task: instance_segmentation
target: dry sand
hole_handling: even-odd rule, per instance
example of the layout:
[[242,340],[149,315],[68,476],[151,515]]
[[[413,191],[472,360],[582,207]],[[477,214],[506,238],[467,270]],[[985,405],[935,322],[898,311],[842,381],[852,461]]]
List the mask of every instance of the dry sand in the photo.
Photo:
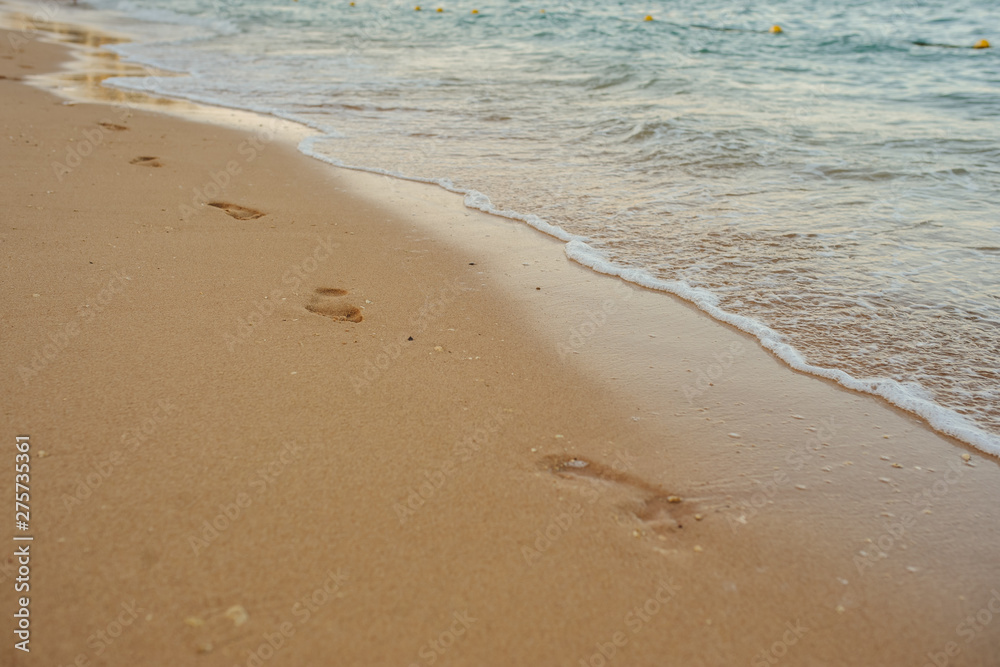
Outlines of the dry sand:
[[931,431],[918,419],[877,400],[786,368],[744,336],[675,299],[590,273],[565,259],[560,244],[513,222],[464,209],[459,198],[434,188],[335,169],[303,157],[262,118],[238,130],[120,105],[67,103],[18,79],[56,69],[68,52],[35,33],[16,50],[0,32],[2,239],[3,438],[0,495],[13,515],[15,435],[31,435],[30,654],[14,649],[16,558],[12,515],[0,564],[0,612],[5,619],[0,665],[852,665],[997,665],[1000,652],[1000,468],[995,461]]

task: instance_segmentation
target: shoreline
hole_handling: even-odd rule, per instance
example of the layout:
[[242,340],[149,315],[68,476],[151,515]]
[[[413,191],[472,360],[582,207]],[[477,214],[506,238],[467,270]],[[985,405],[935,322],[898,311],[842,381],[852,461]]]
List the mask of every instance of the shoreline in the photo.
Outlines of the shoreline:
[[[38,650],[62,664],[93,650],[86,639],[134,597],[147,616],[100,654],[107,664],[137,664],[153,655],[244,665],[269,636],[282,635],[272,664],[317,664],[334,649],[350,664],[425,663],[429,654],[461,664],[578,664],[613,651],[619,664],[733,664],[787,651],[789,664],[913,664],[956,640],[956,626],[987,603],[980,593],[996,585],[998,466],[991,458],[961,450],[903,411],[789,369],[741,335],[675,299],[610,280],[569,261],[556,244],[510,221],[467,210],[458,198],[422,185],[331,169],[275,140],[248,162],[238,148],[254,136],[136,110],[119,123],[113,106],[62,103],[8,79],[0,82],[19,102],[5,113],[14,162],[3,165],[29,229],[15,221],[4,238],[32,271],[4,270],[15,297],[9,327],[12,353],[5,391],[15,431],[28,430],[48,455],[38,462],[38,503],[63,520],[39,532]],[[48,174],[46,160],[89,132],[102,131],[102,145],[61,182]],[[180,217],[179,204],[233,161],[239,169],[223,189],[230,211],[201,206]],[[1000,624],[984,626],[951,664],[981,664],[1000,649]],[[23,388],[15,368],[51,333],[68,342]],[[0,64],[4,68],[53,66],[59,50],[38,42]],[[856,560],[868,539],[887,556]],[[69,595],[78,606],[61,608],[45,589]],[[453,643],[442,653],[433,644],[450,631]],[[113,539],[95,543],[91,537],[110,525]],[[350,317],[360,309],[361,322],[337,321],[316,314]],[[127,130],[95,130],[107,118]],[[84,317],[76,307],[90,303],[102,310]]]
[[[465,207],[522,224],[565,243],[564,253],[574,262],[604,276],[682,300],[717,322],[750,335],[757,343],[791,370],[833,382],[852,391],[873,397],[922,420],[937,434],[968,450],[974,450],[1000,460],[1000,437],[985,430],[953,410],[917,394],[894,380],[886,378],[857,378],[839,368],[817,366],[804,360],[799,350],[786,343],[783,336],[765,324],[749,317],[724,310],[715,305],[715,295],[704,290],[654,278],[645,271],[614,264],[586,243],[587,239],[574,235],[531,214],[497,210],[490,204],[479,201],[480,193],[452,188],[438,179],[421,179],[362,166],[339,164],[306,146],[313,140],[323,138],[320,131],[306,124],[244,109],[199,102],[180,97],[165,97],[101,85],[106,76],[187,76],[186,73],[166,72],[150,66],[127,62],[116,54],[102,53],[111,57],[112,67],[107,69],[108,59],[94,57],[91,51],[104,44],[130,41],[124,33],[105,35],[99,25],[79,29],[70,24],[52,24],[49,28],[57,28],[73,42],[89,45],[90,49],[78,49],[72,63],[74,74],[58,73],[37,81],[42,88],[77,101],[137,104],[146,109],[166,112],[181,118],[236,128],[256,127],[262,118],[281,131],[281,141],[294,141],[299,151],[334,168],[387,178],[393,183],[399,181],[437,187],[451,195],[463,196]],[[67,85],[67,80],[85,80],[83,87]],[[465,235],[474,236],[475,229]]]

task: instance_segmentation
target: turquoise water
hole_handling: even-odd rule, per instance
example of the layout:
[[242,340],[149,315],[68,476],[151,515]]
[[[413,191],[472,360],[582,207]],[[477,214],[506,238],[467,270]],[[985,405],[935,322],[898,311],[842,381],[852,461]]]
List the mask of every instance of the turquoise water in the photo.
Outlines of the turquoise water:
[[998,454],[1000,446],[1000,50],[916,46],[919,41],[968,47],[984,37],[1000,48],[1000,10],[994,0],[903,2],[733,1],[561,2],[498,0],[444,0],[415,12],[411,3],[372,0],[275,2],[256,0],[92,0],[91,5],[147,22],[130,24],[141,40],[118,49],[133,60],[191,74],[187,77],[116,80],[115,85],[272,113],[310,125],[322,133],[302,150],[335,163],[433,181],[468,194],[469,205],[514,213],[568,241],[567,252],[584,264],[690,298],[714,316],[753,332],[790,364],[883,396],[926,417],[935,427]]

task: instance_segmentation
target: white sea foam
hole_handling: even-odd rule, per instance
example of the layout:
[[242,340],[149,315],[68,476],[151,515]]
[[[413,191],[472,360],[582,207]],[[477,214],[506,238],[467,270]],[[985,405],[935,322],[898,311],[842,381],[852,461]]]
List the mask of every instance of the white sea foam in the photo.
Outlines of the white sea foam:
[[598,272],[618,277],[641,286],[674,294],[692,303],[715,319],[732,325],[756,337],[762,345],[794,369],[833,380],[850,389],[879,396],[899,407],[922,417],[936,430],[966,442],[989,454],[1000,457],[1000,438],[981,429],[965,417],[930,400],[928,391],[914,383],[904,384],[888,378],[855,378],[840,369],[820,367],[807,363],[800,352],[786,342],[778,332],[753,319],[723,310],[718,306],[719,298],[710,292],[692,287],[681,281],[664,281],[653,277],[646,270],[619,266],[607,260],[605,255],[577,238],[567,243],[566,254],[573,260]]

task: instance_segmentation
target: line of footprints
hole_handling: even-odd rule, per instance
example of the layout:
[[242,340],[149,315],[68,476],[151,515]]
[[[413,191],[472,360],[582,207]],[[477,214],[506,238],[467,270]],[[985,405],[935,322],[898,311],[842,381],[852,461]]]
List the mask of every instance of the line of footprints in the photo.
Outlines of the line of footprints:
[[[321,287],[316,289],[311,299],[305,306],[308,311],[334,320],[357,323],[363,321],[363,315],[360,309],[346,301],[343,297],[347,296],[348,291],[341,288]],[[262,217],[266,214],[254,209],[227,202],[214,201],[207,204],[224,212],[237,220],[250,220]],[[130,164],[146,167],[161,167],[162,163],[155,156],[140,156],[130,160]],[[115,129],[128,129],[118,125]]]

